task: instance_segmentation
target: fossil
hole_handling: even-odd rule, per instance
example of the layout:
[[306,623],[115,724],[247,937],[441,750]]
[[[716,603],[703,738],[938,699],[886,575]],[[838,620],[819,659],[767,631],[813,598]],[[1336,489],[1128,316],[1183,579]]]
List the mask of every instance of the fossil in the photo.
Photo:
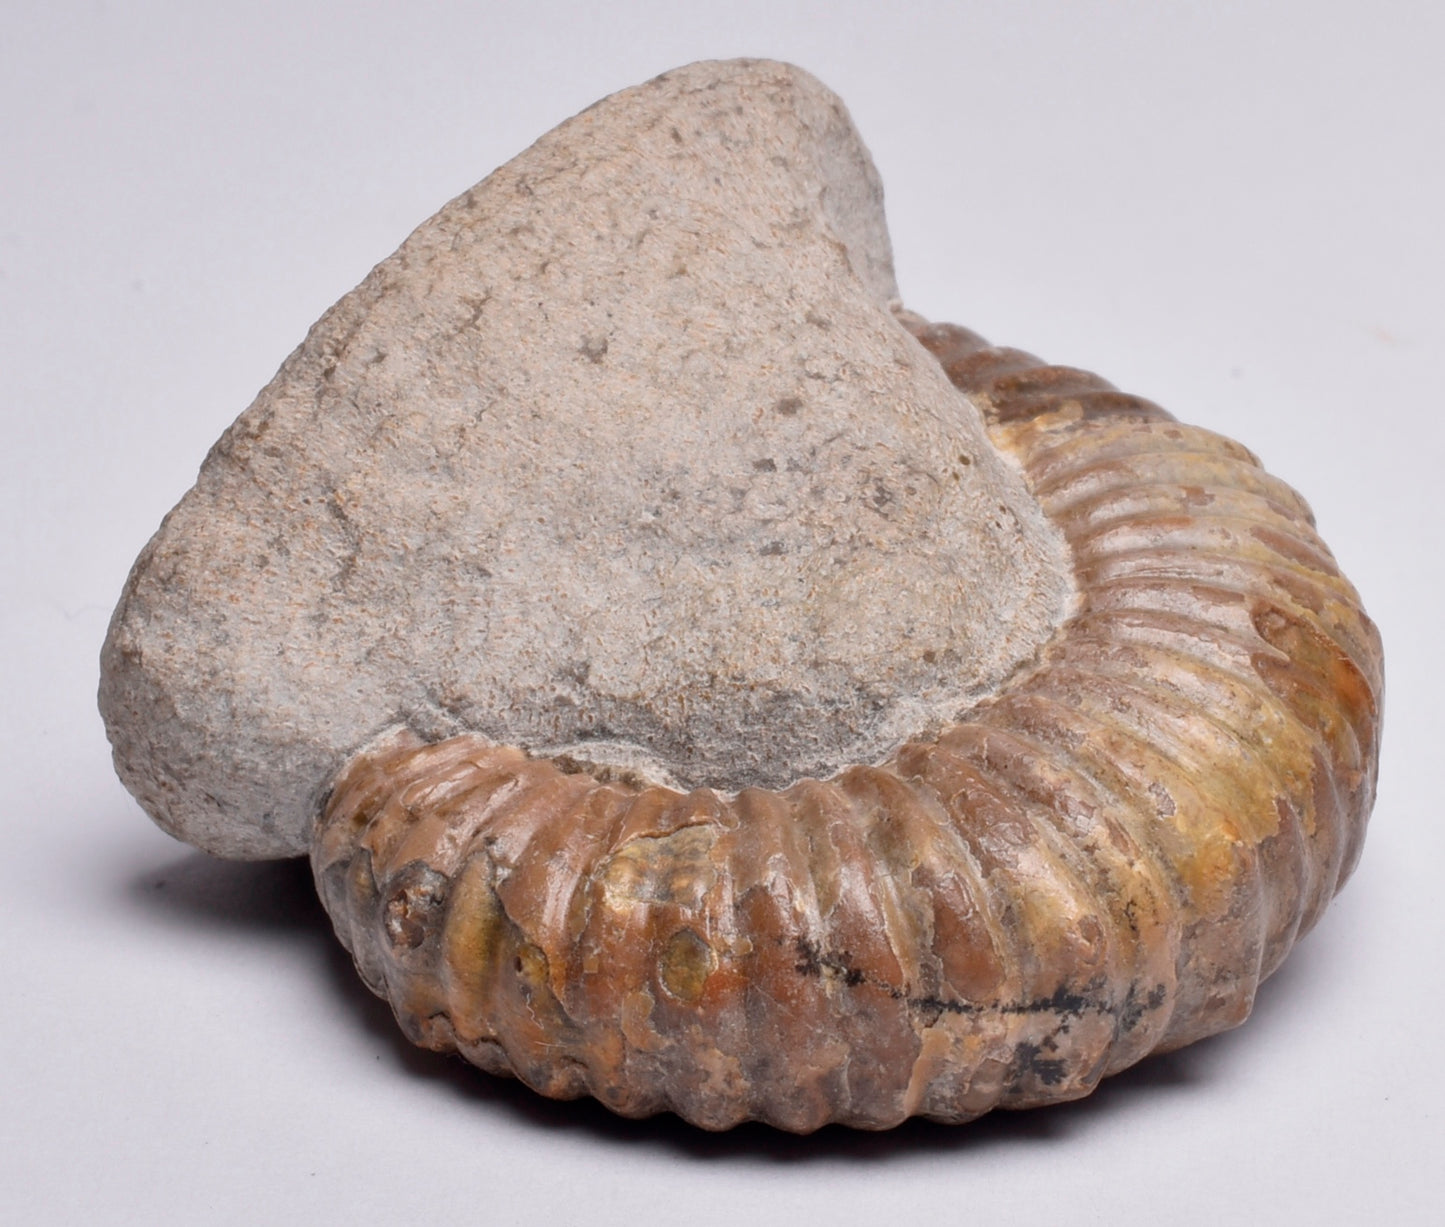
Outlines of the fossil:
[[327,314],[208,457],[199,480],[138,559],[103,649],[101,703],[121,777],[165,829],[225,856],[310,855],[320,896],[367,985],[390,1001],[407,1036],[558,1097],[592,1096],[626,1116],[672,1111],[710,1130],[755,1118],[797,1132],[834,1122],[883,1129],[916,1114],[949,1121],[1084,1096],[1105,1075],[1244,1021],[1256,992],[1355,866],[1374,794],[1383,681],[1380,639],[1296,494],[1243,447],[1094,377],[920,318],[898,303],[876,173],[840,102],[803,71],[763,60],[695,64],[609,98],[569,121],[437,214]]

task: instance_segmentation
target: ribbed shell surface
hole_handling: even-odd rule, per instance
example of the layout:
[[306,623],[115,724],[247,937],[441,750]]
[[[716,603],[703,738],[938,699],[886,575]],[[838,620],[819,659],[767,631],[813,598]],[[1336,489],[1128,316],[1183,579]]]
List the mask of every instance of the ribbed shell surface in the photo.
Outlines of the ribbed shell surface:
[[1034,665],[948,727],[902,746],[885,762],[774,790],[679,792],[591,775],[468,735],[428,746],[404,731],[355,758],[335,783],[312,844],[320,895],[368,985],[389,1000],[409,1037],[561,1098],[591,1095],[628,1117],[670,1110],[709,1130],[755,1118],[800,1133],[830,1122],[884,1129],[916,1114],[949,1121],[1086,1095],[1103,1075],[1242,1022],[1259,985],[1321,912],[1357,860],[1374,791],[1383,678],[1380,638],[1316,531],[1308,506],[1237,443],[1189,425],[1089,374],[988,345],[968,330],[901,317],[985,415],[992,444],[1013,458],[1072,548],[1080,603]]

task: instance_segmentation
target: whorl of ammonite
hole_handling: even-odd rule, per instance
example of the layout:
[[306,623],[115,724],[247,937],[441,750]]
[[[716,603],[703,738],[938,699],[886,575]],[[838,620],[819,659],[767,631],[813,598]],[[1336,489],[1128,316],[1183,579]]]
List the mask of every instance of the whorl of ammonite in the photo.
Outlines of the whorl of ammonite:
[[404,730],[356,757],[337,780],[314,840],[312,858],[322,898],[369,986],[389,999],[409,1037],[558,1097],[590,1095],[629,1117],[670,1110],[707,1129],[755,1119],[800,1132],[832,1122],[883,1129],[915,1114],[948,1121],[1086,1095],[1102,1076],[1243,1021],[1260,982],[1313,923],[1357,859],[1374,791],[1382,685],[1380,638],[1314,528],[1310,508],[1238,443],[1190,426],[1096,378],[904,313],[900,318],[984,414],[992,444],[1020,464],[1032,492],[1070,545],[1081,600],[1035,664],[939,732],[905,743],[883,761],[773,790],[681,792],[464,736],[429,745]]

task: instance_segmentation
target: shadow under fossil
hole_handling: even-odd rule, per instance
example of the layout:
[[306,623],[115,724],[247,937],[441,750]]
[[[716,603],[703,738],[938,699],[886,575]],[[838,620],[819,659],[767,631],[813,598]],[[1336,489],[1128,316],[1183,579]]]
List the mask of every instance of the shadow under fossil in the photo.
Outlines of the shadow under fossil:
[[486,1074],[458,1058],[414,1047],[400,1031],[387,1004],[364,987],[319,902],[307,861],[229,862],[193,851],[156,868],[133,874],[125,886],[127,897],[154,918],[195,928],[288,935],[313,947],[337,996],[347,1002],[359,1025],[385,1048],[405,1076],[432,1083],[443,1094],[462,1097],[487,1110],[541,1130],[581,1132],[618,1145],[657,1147],[703,1160],[760,1159],[783,1163],[844,1159],[884,1160],[903,1153],[979,1151],[991,1147],[1058,1143],[1117,1113],[1135,1110],[1153,1094],[1211,1082],[1237,1043],[1262,1042],[1262,1033],[1287,1021],[1303,961],[1298,952],[1261,990],[1249,1025],[1168,1054],[1156,1055],[1108,1079],[1085,1099],[1023,1111],[996,1111],[966,1125],[942,1125],[915,1117],[886,1132],[865,1132],[831,1124],[808,1136],[791,1135],[758,1123],[747,1123],[724,1133],[708,1133],[667,1114],[643,1120],[619,1118],[594,1100],[556,1101],[542,1097],[519,1082]]

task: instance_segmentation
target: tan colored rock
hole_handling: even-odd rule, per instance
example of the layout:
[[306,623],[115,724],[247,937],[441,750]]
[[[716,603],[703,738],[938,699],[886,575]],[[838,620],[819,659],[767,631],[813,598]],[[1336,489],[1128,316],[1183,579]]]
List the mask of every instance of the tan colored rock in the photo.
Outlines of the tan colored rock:
[[888,310],[896,295],[877,175],[839,100],[803,71],[773,62],[698,63],[607,99],[565,123],[433,217],[326,315],[207,458],[198,481],[138,560],[106,641],[101,700],[121,777],[163,827],[215,853],[254,857],[304,853],[320,797],[344,760],[377,734],[400,723],[431,739],[469,729],[501,742],[689,786],[779,785],[881,758],[912,733],[948,720],[1031,658],[1062,617],[1072,588],[1060,537],[984,438],[977,415]]

